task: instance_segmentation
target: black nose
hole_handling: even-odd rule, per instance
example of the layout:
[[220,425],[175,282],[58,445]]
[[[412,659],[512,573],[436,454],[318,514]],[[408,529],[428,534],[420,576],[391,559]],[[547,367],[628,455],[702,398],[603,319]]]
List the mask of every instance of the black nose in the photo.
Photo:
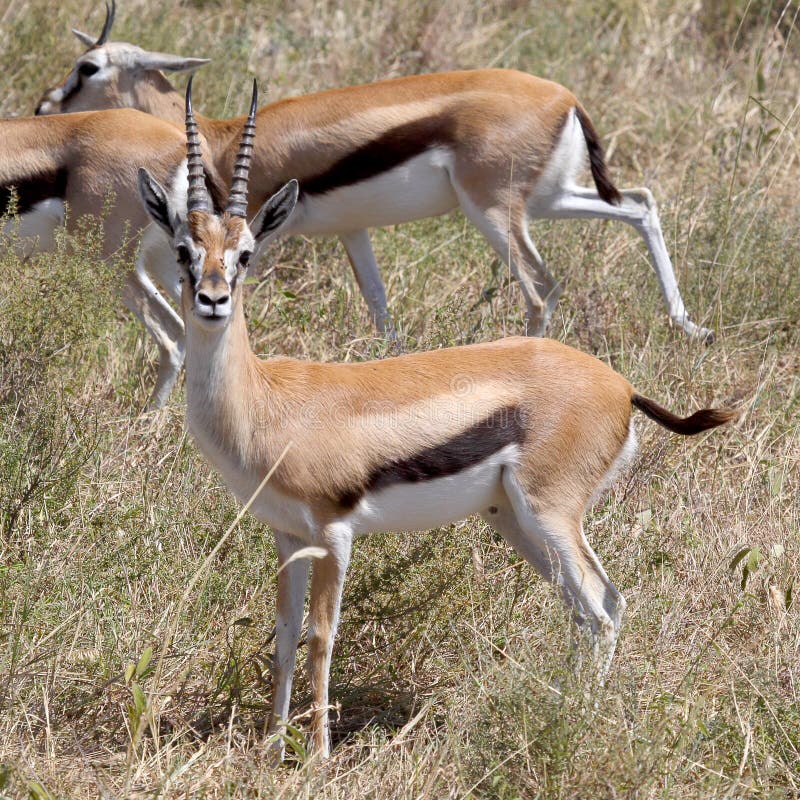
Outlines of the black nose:
[[197,295],[197,301],[202,305],[212,307],[223,306],[229,302],[230,295],[226,293],[222,293],[217,295],[213,298],[206,293],[201,291]]

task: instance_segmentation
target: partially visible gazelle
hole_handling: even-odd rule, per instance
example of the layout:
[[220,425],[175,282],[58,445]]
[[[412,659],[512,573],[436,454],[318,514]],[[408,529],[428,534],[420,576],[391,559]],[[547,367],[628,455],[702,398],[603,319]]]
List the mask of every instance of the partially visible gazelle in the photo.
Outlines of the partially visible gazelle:
[[189,194],[163,186],[142,168],[139,189],[150,216],[169,235],[182,275],[182,311],[186,326],[187,424],[200,448],[241,502],[250,500],[276,463],[275,473],[251,505],[254,514],[274,529],[280,565],[278,588],[272,724],[279,729],[287,715],[308,574],[308,559],[291,557],[307,545],[324,549],[326,555],[314,563],[311,585],[308,659],[313,697],[312,747],[325,756],[329,750],[327,711],[330,659],[339,617],[342,589],[354,537],[371,532],[424,530],[480,513],[542,576],[557,584],[568,607],[593,637],[600,676],[606,673],[613,654],[626,602],[606,574],[582,531],[582,518],[592,500],[635,449],[631,410],[634,406],[670,430],[689,436],[731,420],[733,411],[706,409],[682,419],[635,392],[629,382],[599,360],[550,339],[517,338],[357,364],[314,363],[285,358],[261,360],[250,349],[241,292],[250,258],[258,244],[288,225],[298,197],[298,183],[292,179],[277,191],[247,224],[247,196],[256,107],[244,128],[225,214],[214,214],[206,194],[196,124],[191,107],[191,80],[186,100]]
[[[713,333],[691,321],[680,294],[651,192],[645,188],[617,190],[609,176],[598,136],[585,110],[572,93],[558,84],[512,70],[487,69],[400,78],[283,100],[260,109],[258,117],[262,134],[255,140],[249,213],[254,213],[289,177],[300,180],[299,204],[283,233],[340,236],[375,324],[384,331],[392,327],[384,289],[367,230],[445,213],[459,206],[517,278],[527,305],[527,333],[544,335],[562,288],[544,263],[529,235],[528,223],[531,218],[594,218],[619,220],[633,226],[645,240],[671,320],[691,335],[709,340]],[[193,69],[204,61],[148,52],[128,43],[107,41],[114,12],[113,3],[99,40],[74,32],[89,47],[60,85],[44,93],[36,112],[42,114],[131,105],[179,124],[182,116],[182,100],[160,71]],[[224,180],[230,179],[235,149],[245,119],[219,120],[198,116],[198,126],[208,143],[210,160]],[[596,189],[578,186],[575,179],[586,163],[587,154]]]
[[[13,233],[21,255],[53,248],[56,228],[64,222],[66,204],[69,209],[67,223],[71,228],[86,214],[103,220],[103,256],[119,255],[125,264],[140,245],[140,232],[149,225],[149,218],[142,208],[137,189],[137,165],[144,162],[152,164],[160,178],[177,187],[186,186],[185,143],[182,130],[165,121],[133,109],[115,109],[50,117],[0,119],[0,218],[13,208],[19,216],[0,223],[0,231]],[[145,326],[159,348],[158,376],[150,402],[156,408],[164,404],[183,363],[184,322],[156,287],[155,281],[169,289],[177,300],[181,295],[172,269],[174,260],[162,232],[150,226],[146,240],[139,250],[135,269],[129,270],[123,280],[123,301]],[[206,165],[211,190],[218,196],[213,166]]]

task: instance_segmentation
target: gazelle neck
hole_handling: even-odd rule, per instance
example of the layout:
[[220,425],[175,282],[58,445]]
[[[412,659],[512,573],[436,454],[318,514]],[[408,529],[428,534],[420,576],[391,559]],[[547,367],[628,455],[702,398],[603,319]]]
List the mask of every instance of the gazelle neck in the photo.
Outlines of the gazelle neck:
[[134,95],[133,101],[128,104],[133,107],[181,127],[184,120],[184,103],[183,98],[161,72],[154,70],[147,74],[147,80],[140,83],[135,84],[133,89]]
[[[153,72],[149,85],[142,83],[143,91],[133,90],[137,93],[130,105],[178,126],[183,126],[185,114],[184,98],[160,72]],[[228,146],[240,136],[246,117],[242,116],[226,120],[218,120],[203,116],[195,111],[195,118],[200,132],[206,139],[209,146],[211,161],[215,163],[219,153],[225,154]],[[227,172],[231,171],[232,167],[228,167]],[[226,173],[226,179],[230,178]]]
[[190,309],[186,314],[186,368],[187,418],[190,427],[196,434],[198,425],[203,427],[206,434],[212,434],[217,441],[236,441],[250,418],[254,399],[252,385],[258,359],[251,350],[240,293],[235,302],[230,321],[218,330],[209,330],[196,318]]

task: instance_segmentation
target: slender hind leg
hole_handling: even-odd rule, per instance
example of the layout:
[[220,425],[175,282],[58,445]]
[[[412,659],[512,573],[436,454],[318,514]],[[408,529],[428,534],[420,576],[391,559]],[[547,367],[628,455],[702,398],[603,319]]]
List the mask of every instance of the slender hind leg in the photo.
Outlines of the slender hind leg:
[[556,193],[545,200],[541,198],[537,203],[535,216],[549,218],[596,218],[622,221],[634,227],[646,243],[670,319],[690,335],[706,341],[713,340],[713,332],[692,322],[684,305],[663,236],[655,202],[649,190],[642,188],[621,190],[622,200],[621,205],[613,205],[604,201],[594,189],[586,187],[564,186]]
[[542,541],[530,537],[520,526],[511,504],[508,500],[506,505],[495,506],[495,510],[481,514],[483,519],[498,531],[508,544],[533,567],[540,576],[557,587],[566,606],[572,611],[574,622],[580,626],[585,625],[585,616],[578,599],[571,591],[562,576],[557,550],[547,550]]
[[540,330],[530,332],[534,335],[545,335],[550,325],[551,319],[563,291],[562,285],[549,270],[534,244],[529,233],[527,216],[524,216],[520,225],[514,234],[518,249],[522,256],[520,263],[535,266],[535,273],[540,276],[541,285],[548,290],[545,295],[545,314]]
[[456,187],[456,193],[461,207],[465,214],[482,233],[519,283],[526,303],[527,315],[527,332],[531,335],[542,336],[546,331],[552,313],[561,294],[562,288],[545,264],[532,241],[527,230],[527,218],[522,200],[509,206],[500,200],[487,205],[479,203],[471,197],[461,187]]
[[161,230],[153,226],[149,227],[142,238],[136,263],[136,267],[140,274],[146,276],[165,290],[178,309],[181,307],[181,290],[180,273],[170,244]]
[[553,560],[559,564],[559,574],[566,587],[566,595],[575,599],[576,620],[590,629],[593,640],[598,679],[602,682],[610,666],[626,604],[622,596],[606,574],[583,533],[579,516],[568,514],[556,509],[536,510],[531,499],[512,472],[506,471],[502,480],[527,551],[534,553],[554,553]]

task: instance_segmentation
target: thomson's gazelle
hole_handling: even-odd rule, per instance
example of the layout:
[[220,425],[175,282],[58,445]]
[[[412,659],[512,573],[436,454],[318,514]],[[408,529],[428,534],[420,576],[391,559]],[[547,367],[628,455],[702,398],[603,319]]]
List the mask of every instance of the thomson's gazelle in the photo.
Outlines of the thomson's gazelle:
[[[383,330],[391,325],[384,286],[367,230],[445,213],[460,207],[518,279],[526,303],[528,333],[543,335],[561,293],[561,286],[542,259],[527,230],[530,219],[596,218],[622,221],[634,227],[644,240],[671,320],[691,335],[708,340],[712,332],[692,322],[682,300],[652,195],[647,188],[617,190],[609,176],[599,137],[585,109],[570,91],[559,84],[514,70],[486,69],[404,77],[281,100],[259,109],[258,120],[263,132],[255,139],[249,208],[252,214],[291,177],[301,181],[297,208],[282,233],[340,236],[374,321]],[[88,47],[60,85],[45,92],[36,113],[47,114],[130,105],[179,124],[183,113],[182,99],[160,71],[192,70],[205,61],[149,52],[129,43],[108,41],[114,10],[113,2],[99,40],[75,32]],[[208,145],[208,158],[224,180],[229,180],[244,119],[220,120],[197,115],[197,124]],[[594,186],[579,186],[576,180],[588,159]]]
[[636,407],[668,429],[688,436],[729,421],[735,414],[726,410],[702,410],[683,420],[636,392],[625,379],[599,360],[550,339],[515,338],[358,364],[312,363],[285,358],[261,360],[250,349],[242,302],[242,287],[249,259],[257,244],[286,224],[298,200],[298,182],[289,181],[260,209],[249,227],[245,218],[254,115],[246,124],[226,212],[216,216],[206,194],[189,84],[186,119],[190,176],[186,209],[180,195],[162,187],[146,170],[140,170],[140,192],[148,212],[170,237],[183,276],[182,307],[186,328],[187,422],[199,446],[240,501],[249,501],[272,466],[280,464],[251,507],[255,515],[274,529],[281,565],[278,586],[273,725],[286,719],[308,574],[308,560],[290,560],[303,545],[322,547],[327,555],[315,562],[311,581],[309,663],[314,705],[312,745],[324,755],[329,749],[327,714],[329,664],[338,621],[342,588],[354,537],[371,532],[422,530],[480,513],[541,575],[558,584],[569,608],[594,637],[600,674],[608,670],[626,603],[604,571],[582,531],[582,517],[593,496],[635,448],[630,408]]

